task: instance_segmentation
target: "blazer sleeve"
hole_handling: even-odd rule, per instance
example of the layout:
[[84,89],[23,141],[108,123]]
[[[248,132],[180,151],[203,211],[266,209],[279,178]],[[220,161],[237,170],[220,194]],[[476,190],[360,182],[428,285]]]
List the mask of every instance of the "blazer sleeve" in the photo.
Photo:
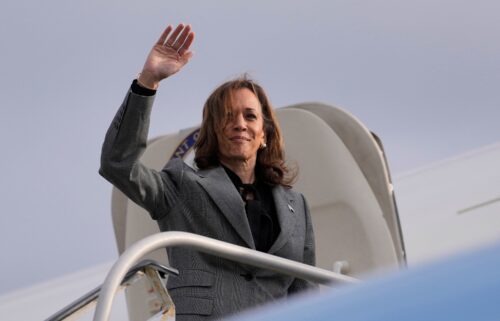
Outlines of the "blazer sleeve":
[[[169,211],[178,198],[178,190],[179,178],[174,174],[180,172],[174,168],[166,169],[161,172],[148,168],[139,161],[146,148],[151,111],[155,96],[144,96],[136,94],[131,90],[129,90],[121,106],[115,116],[106,134],[102,149],[99,173],[137,204],[149,211],[153,219],[157,219]],[[173,163],[170,167],[180,167],[180,163]]]
[[[309,207],[306,200],[302,194],[302,198],[304,203],[304,209],[306,225],[303,258],[303,263],[310,265],[315,266],[316,262],[315,247],[315,241],[313,228],[310,214]],[[318,285],[312,282],[297,278],[296,278],[291,285],[288,290],[288,294],[293,294],[304,290],[311,289],[315,289],[319,288]]]

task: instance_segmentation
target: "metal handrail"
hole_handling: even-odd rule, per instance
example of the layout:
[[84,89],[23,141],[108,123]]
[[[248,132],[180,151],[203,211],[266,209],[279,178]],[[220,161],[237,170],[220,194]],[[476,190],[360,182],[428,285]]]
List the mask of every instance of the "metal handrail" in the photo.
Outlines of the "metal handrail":
[[[59,321],[64,319],[79,311],[98,299],[103,286],[99,286],[85,294],[68,305],[45,320],[46,321]],[[128,282],[139,272],[144,272],[146,268],[151,268],[163,276],[167,274],[175,275],[179,275],[178,270],[170,267],[165,266],[153,260],[143,260],[131,268],[122,279],[120,285],[126,284]]]
[[325,284],[334,282],[345,283],[354,283],[359,281],[357,279],[301,263],[221,241],[190,233],[182,232],[161,232],[147,237],[135,243],[122,253],[120,257],[115,263],[105,279],[97,305],[94,316],[94,321],[106,321],[109,317],[115,293],[119,286],[121,281],[130,267],[142,257],[146,254],[160,248],[174,246],[183,246],[194,249],[199,251],[253,266],[266,269],[315,282]]

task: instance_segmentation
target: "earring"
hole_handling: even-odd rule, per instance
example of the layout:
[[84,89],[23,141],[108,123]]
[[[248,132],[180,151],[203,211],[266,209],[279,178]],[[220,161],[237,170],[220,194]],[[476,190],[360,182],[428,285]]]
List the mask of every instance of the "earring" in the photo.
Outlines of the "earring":
[[265,143],[261,143],[260,148],[261,149],[265,149],[267,146],[268,145],[264,142]]

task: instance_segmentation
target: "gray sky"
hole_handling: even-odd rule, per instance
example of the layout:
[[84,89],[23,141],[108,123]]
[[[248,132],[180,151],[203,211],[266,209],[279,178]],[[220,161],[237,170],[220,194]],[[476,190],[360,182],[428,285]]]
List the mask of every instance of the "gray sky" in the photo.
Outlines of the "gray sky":
[[152,116],[151,137],[171,132],[199,123],[203,101],[218,84],[247,71],[266,88],[276,107],[307,101],[319,101],[347,109],[383,139],[392,173],[397,174],[492,143],[500,141],[500,42],[499,2],[494,0],[463,1],[441,0],[397,1],[393,0],[273,1],[163,1],[108,1],[18,0],[4,3],[0,12],[1,74],[0,142],[3,148],[0,164],[3,174],[0,183],[0,250],[1,254],[0,294],[116,258],[116,252],[110,214],[110,185],[98,175],[100,147],[106,130],[131,81],[140,70],[148,51],[167,23],[191,22],[197,35],[194,46],[195,55],[185,70],[162,84]]

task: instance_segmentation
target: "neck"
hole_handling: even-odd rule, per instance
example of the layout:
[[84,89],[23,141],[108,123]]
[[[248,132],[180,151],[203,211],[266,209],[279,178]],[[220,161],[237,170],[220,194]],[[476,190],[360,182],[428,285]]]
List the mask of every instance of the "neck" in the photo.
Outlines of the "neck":
[[244,184],[250,184],[254,183],[255,179],[255,163],[256,165],[255,159],[251,160],[247,160],[225,159],[221,159],[220,162],[225,166],[238,175],[238,176]]

